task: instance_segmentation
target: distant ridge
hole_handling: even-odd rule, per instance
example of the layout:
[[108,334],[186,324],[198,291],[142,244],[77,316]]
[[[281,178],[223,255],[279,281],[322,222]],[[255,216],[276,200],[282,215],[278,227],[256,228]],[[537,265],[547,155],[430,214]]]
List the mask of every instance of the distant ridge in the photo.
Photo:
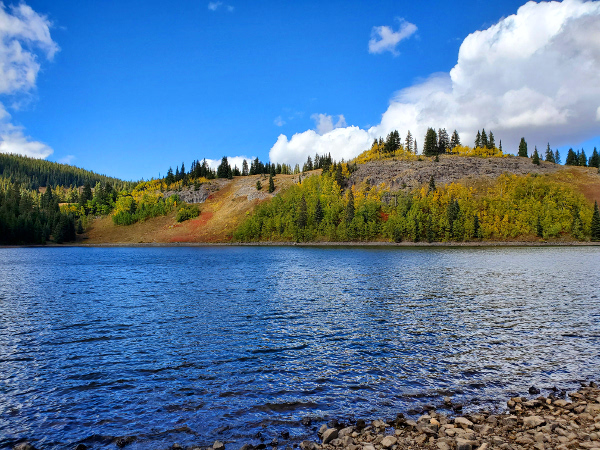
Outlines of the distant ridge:
[[70,165],[47,161],[14,154],[10,154],[0,153],[0,178],[4,178],[12,182],[17,182],[24,188],[36,190],[40,187],[53,186],[77,187],[89,182],[92,187],[98,182],[109,183],[119,190],[130,183],[114,177],[110,177]]

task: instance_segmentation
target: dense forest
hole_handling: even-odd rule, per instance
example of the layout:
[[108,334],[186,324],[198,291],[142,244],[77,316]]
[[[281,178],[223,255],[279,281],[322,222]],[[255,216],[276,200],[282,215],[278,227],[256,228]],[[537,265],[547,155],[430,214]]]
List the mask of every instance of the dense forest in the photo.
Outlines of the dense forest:
[[119,190],[135,185],[135,183],[125,182],[116,178],[109,177],[73,166],[19,155],[0,153],[0,177],[4,178],[12,182],[19,183],[21,187],[28,189],[35,190],[39,188],[48,186],[79,187],[87,183],[94,185],[99,182],[104,183],[109,183]]

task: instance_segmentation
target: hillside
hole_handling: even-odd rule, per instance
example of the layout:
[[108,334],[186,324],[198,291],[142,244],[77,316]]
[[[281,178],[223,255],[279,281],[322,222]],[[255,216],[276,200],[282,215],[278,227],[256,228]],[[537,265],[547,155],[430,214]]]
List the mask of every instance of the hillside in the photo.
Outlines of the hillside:
[[[270,195],[267,191],[268,179],[261,175],[236,177],[232,180],[220,179],[212,180],[208,186],[203,186],[197,191],[190,187],[177,192],[182,200],[193,203],[195,199],[206,199],[198,203],[202,212],[199,217],[180,223],[175,222],[175,212],[168,215],[154,218],[128,226],[115,226],[110,217],[102,217],[94,220],[83,241],[87,244],[177,243],[182,242],[206,243],[230,241],[232,233],[247,216],[251,214],[256,206],[286,189],[299,179],[298,175],[278,175],[275,179],[276,191]],[[256,183],[259,179],[264,187],[260,192],[256,188]],[[169,191],[164,195],[171,195],[173,191]]]
[[[335,206],[338,216],[347,206],[348,187],[353,186],[357,217],[365,217],[365,222],[350,234],[322,230],[312,235],[299,235],[292,230],[297,219],[297,195],[307,195],[309,223],[314,212],[314,205],[307,190],[318,181],[304,182],[308,175],[320,175],[320,169],[301,176],[304,187],[298,188],[299,175],[279,175],[275,177],[276,190],[273,195],[266,192],[267,177],[260,175],[212,180],[198,188],[189,187],[164,193],[168,195],[176,192],[182,200],[200,205],[201,213],[199,217],[180,223],[175,222],[175,212],[128,226],[115,226],[109,216],[95,219],[86,234],[85,243],[97,244],[229,242],[241,226],[257,226],[264,232],[278,220],[276,228],[284,234],[272,231],[249,239],[236,236],[236,240],[389,240],[395,236],[387,217],[395,217],[396,212],[389,204],[391,194],[396,206],[400,200],[415,203],[410,198],[412,192],[428,185],[432,175],[436,186],[442,188],[436,205],[426,203],[434,200],[423,200],[422,211],[412,219],[414,223],[430,220],[421,214],[434,207],[437,222],[431,225],[433,231],[406,229],[406,236],[413,235],[417,240],[439,235],[442,240],[467,239],[474,232],[472,220],[463,218],[466,235],[445,229],[451,198],[459,199],[462,214],[479,214],[482,221],[490,220],[489,214],[501,214],[498,205],[495,211],[484,211],[477,201],[485,204],[503,202],[502,188],[497,187],[498,182],[511,189],[531,189],[537,196],[527,204],[532,208],[544,208],[546,215],[539,224],[550,239],[570,240],[571,223],[582,221],[587,232],[577,231],[578,240],[588,233],[592,202],[600,200],[600,176],[595,168],[564,166],[543,162],[538,166],[533,164],[530,159],[517,157],[493,158],[443,156],[437,163],[431,158],[425,158],[421,161],[391,160],[372,161],[359,165],[344,183],[346,191],[333,196],[328,203]],[[488,240],[536,240],[535,210],[507,219],[514,222],[518,234],[502,225],[502,216],[495,219],[495,225],[481,223]],[[541,206],[545,196],[556,196],[558,192],[573,203],[561,215],[548,206]],[[263,216],[270,207],[275,216],[290,207],[289,218],[256,219],[256,212]],[[507,198],[506,202],[514,210],[523,207],[523,199]],[[384,183],[383,190],[361,191],[366,186],[378,186]],[[452,192],[442,189],[451,183],[458,183]],[[257,191],[255,182],[260,179],[264,190]],[[373,213],[370,232],[366,216]],[[507,178],[506,174],[531,177]],[[281,194],[273,205],[268,201]],[[489,191],[493,197],[485,197]],[[317,176],[310,180],[322,179]],[[516,213],[509,211],[503,215]]]
[[109,183],[115,188],[120,189],[132,183],[118,179],[99,174],[70,165],[42,160],[19,155],[0,153],[0,178],[4,178],[11,182],[17,182],[24,188],[33,190],[50,185],[52,186],[77,187],[82,186],[88,182],[93,188],[97,182]]

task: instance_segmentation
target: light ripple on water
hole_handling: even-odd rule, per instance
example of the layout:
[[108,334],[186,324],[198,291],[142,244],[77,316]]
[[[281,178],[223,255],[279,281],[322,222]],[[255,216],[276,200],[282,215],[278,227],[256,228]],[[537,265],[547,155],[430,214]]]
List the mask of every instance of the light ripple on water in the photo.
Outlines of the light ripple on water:
[[60,248],[0,249],[0,447],[10,447],[20,439],[33,439],[38,447],[64,449],[82,441],[94,448],[114,448],[114,437],[133,435],[138,439],[127,448],[165,448],[175,443],[208,445],[215,439],[245,443],[261,431],[268,442],[284,427],[298,440],[315,432],[299,424],[301,417],[330,418],[388,417],[429,404],[439,404],[441,396],[450,395],[457,401],[498,408],[497,399],[522,393],[529,385],[573,387],[575,381],[597,378],[600,359],[600,305],[597,288],[600,254],[597,248],[498,248],[454,249],[229,247],[225,248]]

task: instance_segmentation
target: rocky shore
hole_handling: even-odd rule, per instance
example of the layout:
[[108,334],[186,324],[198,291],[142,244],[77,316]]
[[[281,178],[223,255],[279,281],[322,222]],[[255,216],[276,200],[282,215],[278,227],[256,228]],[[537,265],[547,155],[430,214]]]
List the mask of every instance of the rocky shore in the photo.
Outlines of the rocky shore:
[[[569,393],[555,389],[546,397],[538,395],[540,391],[534,387],[529,388],[529,397],[514,397],[507,401],[507,412],[496,414],[485,411],[450,417],[431,409],[415,420],[406,418],[402,413],[393,419],[375,420],[369,423],[359,419],[354,423],[340,423],[334,420],[320,426],[317,441],[307,440],[294,444],[289,432],[281,432],[279,437],[257,445],[245,444],[240,450],[290,450],[294,449],[307,450],[489,450],[497,449],[510,450],[600,450],[600,389],[593,381],[581,387],[578,391]],[[234,445],[217,441],[210,447],[191,446],[186,450],[238,450]],[[121,438],[114,443],[117,448],[123,448],[134,442],[135,438]],[[447,410],[461,411],[461,405],[452,405],[452,400],[446,396],[443,404]],[[35,450],[32,445],[26,442],[15,446],[12,450]],[[74,450],[87,450],[87,446],[81,444],[74,446]],[[302,423],[306,426],[318,425],[305,418]],[[182,446],[174,444],[170,450],[183,450]]]

